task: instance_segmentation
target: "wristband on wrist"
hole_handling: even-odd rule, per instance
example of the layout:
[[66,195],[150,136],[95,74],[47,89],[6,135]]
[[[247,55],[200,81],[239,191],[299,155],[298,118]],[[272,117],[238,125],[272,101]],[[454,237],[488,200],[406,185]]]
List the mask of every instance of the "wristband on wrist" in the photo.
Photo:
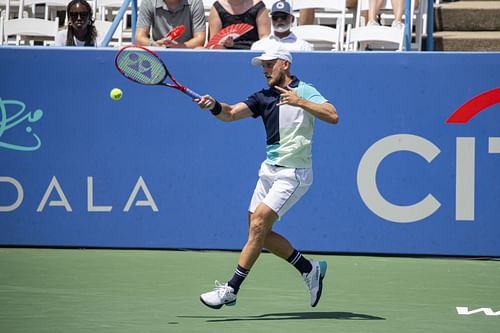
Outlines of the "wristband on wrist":
[[212,115],[216,116],[220,114],[222,112],[222,108],[221,104],[217,101],[215,101],[215,106],[210,110],[212,114]]

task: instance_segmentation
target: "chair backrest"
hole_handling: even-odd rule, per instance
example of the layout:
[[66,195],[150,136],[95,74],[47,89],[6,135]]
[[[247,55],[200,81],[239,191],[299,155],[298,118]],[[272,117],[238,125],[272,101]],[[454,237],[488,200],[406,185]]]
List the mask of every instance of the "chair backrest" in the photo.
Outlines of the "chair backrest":
[[22,39],[31,40],[29,41],[40,40],[54,42],[56,36],[58,32],[58,18],[54,21],[32,18],[20,18],[22,19],[5,20],[3,23],[3,28],[4,40],[7,41],[9,36],[16,36],[16,45],[20,45],[21,36],[26,36]]
[[298,11],[302,9],[313,8],[317,9],[321,9],[325,12],[321,14],[329,16],[328,21],[328,25],[334,24],[338,30],[339,36],[343,36],[345,31],[346,11],[346,0],[292,0],[292,7],[294,11]]
[[346,37],[345,48],[346,51],[354,51],[358,50],[358,44],[361,42],[378,42],[393,43],[395,46],[397,51],[403,51],[404,35],[404,29],[382,26],[368,26],[352,28],[349,24]]
[[[122,46],[123,44],[123,34],[122,25],[118,24],[116,29],[109,44],[111,46]],[[108,21],[98,20],[94,20],[94,24],[97,30],[101,36],[105,36],[112,25],[112,22]]]
[[[96,6],[99,7],[105,7],[116,8],[120,8],[122,5],[124,1],[125,0],[96,0]],[[130,4],[129,5],[130,7]]]
[[314,50],[334,50],[338,51],[343,49],[342,43],[342,39],[340,37],[340,29],[319,25],[300,25],[300,26],[291,27],[291,31],[300,38],[312,44]]
[[[427,0],[411,0],[410,13],[410,26],[411,28],[415,27],[415,34],[416,32],[415,42],[411,46],[412,50],[422,50],[422,33],[426,30],[427,10]],[[381,9],[381,21],[387,25],[391,23],[394,18],[392,10],[392,4],[390,0],[385,0],[385,1]],[[357,11],[357,17],[355,25],[356,28],[362,26],[360,19],[360,11],[369,9],[369,0],[358,0]]]
[[[16,0],[0,0],[0,10],[4,16],[4,20],[6,20],[21,17],[27,17],[28,14],[20,9],[16,12],[15,8],[18,8],[22,1]],[[21,12],[21,16],[19,16],[19,12]]]
[[340,11],[345,10],[346,6],[346,0],[292,0],[292,6],[293,10],[297,10],[310,8],[327,9],[334,9]]

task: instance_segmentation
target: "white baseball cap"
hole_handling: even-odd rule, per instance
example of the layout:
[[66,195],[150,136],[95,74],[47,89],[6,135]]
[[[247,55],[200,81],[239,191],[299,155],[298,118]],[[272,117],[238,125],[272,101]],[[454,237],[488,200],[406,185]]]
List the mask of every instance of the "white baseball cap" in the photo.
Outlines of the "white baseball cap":
[[279,48],[273,48],[267,50],[261,55],[257,57],[252,58],[251,62],[253,66],[258,66],[262,65],[262,61],[280,59],[288,61],[290,63],[292,63],[292,57],[291,53],[287,50]]

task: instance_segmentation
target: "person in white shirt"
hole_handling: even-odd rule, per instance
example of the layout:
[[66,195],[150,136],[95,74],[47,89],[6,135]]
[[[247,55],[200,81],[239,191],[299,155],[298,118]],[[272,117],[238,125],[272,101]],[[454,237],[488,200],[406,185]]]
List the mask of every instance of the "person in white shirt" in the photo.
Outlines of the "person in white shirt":
[[97,30],[94,24],[92,7],[90,5],[86,0],[72,0],[67,6],[68,28],[58,32],[55,39],[55,46],[98,46],[102,40],[102,36]]
[[291,51],[309,51],[313,50],[312,45],[306,41],[299,38],[290,30],[295,18],[290,5],[286,0],[280,0],[272,5],[271,13],[273,32],[268,37],[258,40],[252,44],[251,50],[263,51],[275,47],[279,47]]

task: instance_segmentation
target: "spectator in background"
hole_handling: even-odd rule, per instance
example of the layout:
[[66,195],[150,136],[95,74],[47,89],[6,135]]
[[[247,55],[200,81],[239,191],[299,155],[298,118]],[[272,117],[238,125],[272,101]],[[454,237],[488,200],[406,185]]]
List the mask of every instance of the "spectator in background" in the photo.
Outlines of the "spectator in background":
[[299,25],[310,25],[314,24],[315,18],[315,9],[313,8],[307,8],[305,9],[301,9],[299,12]]
[[216,35],[222,29],[232,24],[245,23],[252,25],[255,28],[236,39],[228,38],[224,44],[224,48],[233,49],[250,49],[252,44],[258,40],[267,37],[270,33],[270,21],[268,13],[264,3],[260,0],[222,0],[215,1],[210,11],[209,18],[209,39]]
[[59,31],[55,38],[55,46],[98,46],[101,40],[101,36],[94,25],[93,12],[89,3],[85,0],[72,0],[67,6],[68,28],[60,31]]
[[[142,0],[139,11],[136,33],[136,42],[138,45],[153,46],[161,46],[173,48],[194,48],[204,46],[206,35],[206,22],[202,0]],[[171,42],[165,39],[169,31],[180,25],[184,25],[185,31],[175,42]],[[152,36],[150,36],[150,30],[152,27]]]
[[[381,24],[378,21],[378,16],[382,7],[384,6],[386,0],[369,0],[369,6],[368,21],[367,25],[375,25],[377,26]],[[394,20],[392,23],[392,27],[397,27],[395,28],[403,29],[404,25],[402,22],[402,17],[404,13],[405,0],[391,0],[393,11],[394,16]]]
[[273,4],[271,12],[271,19],[273,27],[273,32],[267,37],[259,40],[254,43],[251,48],[253,50],[261,50],[261,51],[269,49],[273,47],[278,47],[292,51],[309,51],[313,50],[312,46],[306,41],[298,38],[290,29],[295,18],[290,5],[286,0],[279,0]]

